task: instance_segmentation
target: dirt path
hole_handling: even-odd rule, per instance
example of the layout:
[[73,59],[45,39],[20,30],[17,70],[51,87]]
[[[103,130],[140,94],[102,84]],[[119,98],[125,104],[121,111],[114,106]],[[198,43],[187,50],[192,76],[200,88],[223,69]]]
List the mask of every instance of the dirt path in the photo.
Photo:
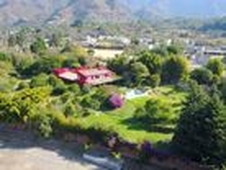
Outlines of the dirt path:
[[0,127],[0,170],[105,170],[98,167],[90,164],[84,161],[79,154],[79,148],[78,153],[74,154],[77,152],[76,147],[69,147],[62,143],[53,140],[49,141],[38,141],[31,135],[21,132],[15,132],[3,130]]

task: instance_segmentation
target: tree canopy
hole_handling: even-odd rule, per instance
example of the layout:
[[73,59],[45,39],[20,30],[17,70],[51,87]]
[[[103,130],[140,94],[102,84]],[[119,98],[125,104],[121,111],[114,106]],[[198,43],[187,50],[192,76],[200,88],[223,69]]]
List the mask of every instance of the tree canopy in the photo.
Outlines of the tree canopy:
[[201,87],[194,83],[191,87],[189,95],[185,103],[184,104],[181,116],[172,142],[175,150],[179,153],[191,159],[205,164],[212,165],[220,166],[226,162],[226,112],[225,107],[222,102],[216,94],[209,96],[205,90]]

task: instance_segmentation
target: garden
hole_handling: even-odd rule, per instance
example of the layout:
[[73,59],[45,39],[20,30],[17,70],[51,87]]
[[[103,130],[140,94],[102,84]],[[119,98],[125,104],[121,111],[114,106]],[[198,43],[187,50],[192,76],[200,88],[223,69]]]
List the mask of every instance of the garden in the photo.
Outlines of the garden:
[[[97,144],[114,150],[116,145],[126,146],[127,152],[134,151],[132,155],[147,161],[152,157],[168,153],[207,165],[221,165],[225,160],[225,153],[220,151],[225,149],[225,139],[217,134],[224,136],[226,126],[225,109],[225,91],[226,83],[224,75],[224,65],[222,61],[214,59],[201,69],[190,70],[189,61],[181,55],[180,49],[174,47],[152,51],[144,51],[137,53],[131,58],[124,54],[106,62],[92,57],[81,47],[67,44],[63,49],[57,52],[49,52],[40,38],[31,47],[32,53],[24,54],[0,53],[0,122],[26,127],[39,137],[49,138],[54,137],[70,140],[76,139],[88,148],[93,145]],[[64,81],[52,73],[55,68],[64,68],[97,67],[104,63],[106,67],[120,77],[119,81],[96,86],[91,86],[87,84],[80,85],[75,82]],[[203,145],[207,140],[212,141],[219,141]],[[151,149],[142,149],[142,146],[151,146]],[[111,148],[108,142],[114,139]],[[213,154],[206,150],[216,150]],[[194,150],[197,145],[203,146]],[[116,149],[116,153],[120,152],[120,149]]]
[[[123,107],[116,110],[103,112],[98,112],[87,117],[80,119],[81,126],[86,128],[93,127],[99,127],[104,129],[108,129],[116,132],[125,140],[136,143],[140,143],[146,140],[149,141],[157,146],[162,143],[170,141],[173,135],[174,130],[177,121],[180,115],[181,104],[187,94],[183,92],[178,92],[170,86],[156,88],[153,92],[150,92],[150,95],[145,97],[141,97],[126,101],[125,105]],[[149,101],[158,102],[161,107],[162,108],[158,111],[162,114],[157,115],[156,119],[162,119],[162,121],[151,122],[151,118],[143,118],[148,120],[145,124],[144,121],[139,121],[139,116],[143,117],[137,113],[137,109],[138,110],[145,107],[145,104]],[[153,102],[153,106],[155,105]]]

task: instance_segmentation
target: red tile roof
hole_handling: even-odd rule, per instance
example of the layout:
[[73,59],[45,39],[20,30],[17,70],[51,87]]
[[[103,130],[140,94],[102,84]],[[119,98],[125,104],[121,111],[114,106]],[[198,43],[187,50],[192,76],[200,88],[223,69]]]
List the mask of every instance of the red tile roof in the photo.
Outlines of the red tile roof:
[[78,83],[82,85],[84,84],[97,85],[115,81],[116,79],[115,74],[111,71],[104,67],[91,68],[85,67],[79,67],[81,68],[74,69],[66,68],[62,68],[54,69],[53,71],[56,76],[62,79],[70,81],[78,81]]
[[104,75],[108,74],[111,75],[114,73],[112,72],[106,68],[102,67],[97,67],[99,68],[80,68],[76,70],[77,73],[85,77],[95,76]]

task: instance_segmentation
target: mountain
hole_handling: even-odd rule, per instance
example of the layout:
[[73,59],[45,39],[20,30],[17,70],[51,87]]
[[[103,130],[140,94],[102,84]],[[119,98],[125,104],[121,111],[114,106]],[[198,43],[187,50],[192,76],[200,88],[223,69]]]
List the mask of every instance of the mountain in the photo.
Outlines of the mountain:
[[105,21],[118,22],[125,22],[138,19],[152,20],[158,18],[187,17],[199,17],[203,18],[223,16],[226,15],[226,0],[0,0],[0,25],[4,25],[33,24],[47,23],[52,24],[66,23],[73,24],[76,20],[84,21],[107,22]]
[[134,9],[134,6],[142,15],[147,14],[156,16],[160,16],[165,18],[170,17],[184,17],[191,18],[189,17],[200,18],[217,17],[226,15],[226,0],[141,0],[143,1],[135,0],[124,0],[124,4],[125,2],[129,8]]
[[14,25],[26,23],[64,23],[64,22],[68,23],[72,23],[76,20],[104,21],[127,21],[131,18],[131,14],[129,9],[125,6],[118,1],[120,0],[0,0],[0,25]]
[[131,19],[131,14],[129,10],[122,4],[118,3],[118,0],[71,0],[67,5],[56,12],[54,13],[54,17],[52,17],[52,19],[57,18],[61,20],[62,21],[67,21],[72,22],[78,20],[84,20],[101,22],[102,21],[109,22],[107,21],[114,22],[123,22],[127,21]]

